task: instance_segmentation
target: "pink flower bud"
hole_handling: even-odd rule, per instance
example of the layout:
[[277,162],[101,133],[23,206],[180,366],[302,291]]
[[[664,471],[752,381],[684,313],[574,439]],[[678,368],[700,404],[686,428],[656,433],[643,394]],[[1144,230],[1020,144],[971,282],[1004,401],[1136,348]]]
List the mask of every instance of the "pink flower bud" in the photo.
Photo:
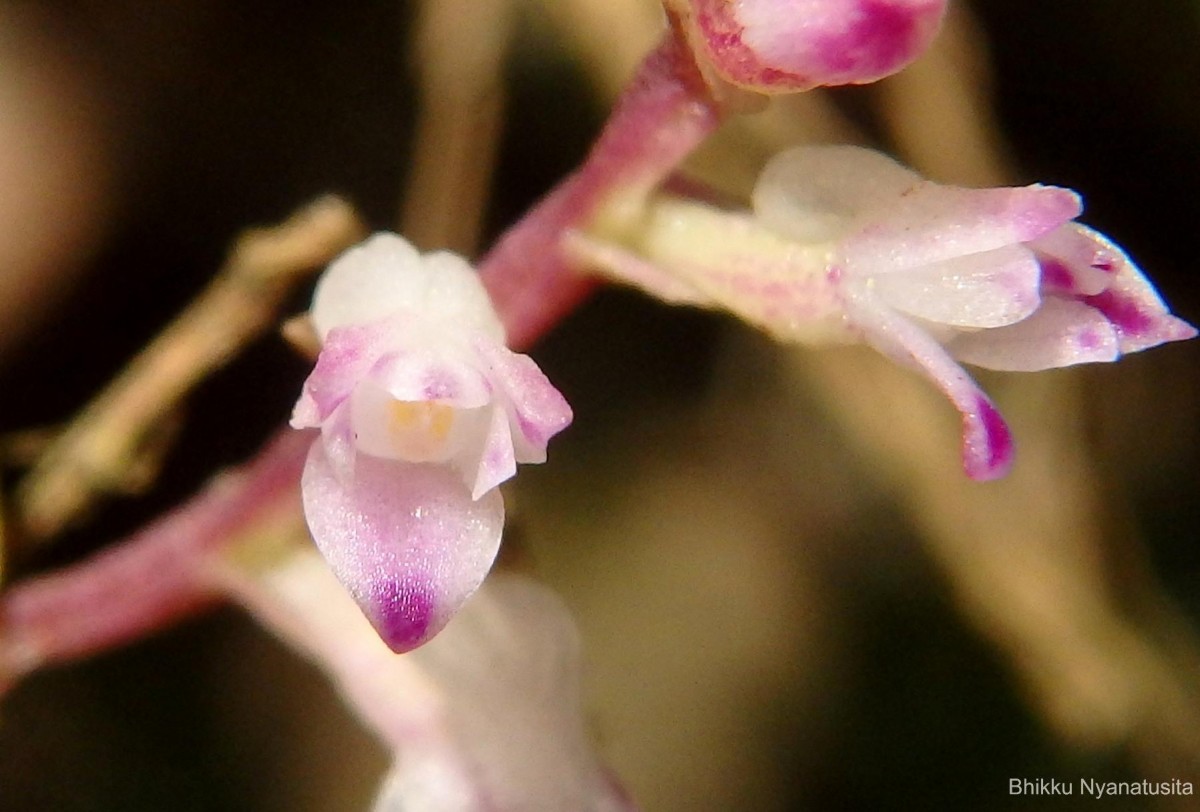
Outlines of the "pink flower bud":
[[802,91],[821,86],[870,83],[898,71],[917,58],[936,35],[947,3],[943,0],[719,0],[664,0],[666,7],[682,27],[704,71],[740,88],[768,94]]

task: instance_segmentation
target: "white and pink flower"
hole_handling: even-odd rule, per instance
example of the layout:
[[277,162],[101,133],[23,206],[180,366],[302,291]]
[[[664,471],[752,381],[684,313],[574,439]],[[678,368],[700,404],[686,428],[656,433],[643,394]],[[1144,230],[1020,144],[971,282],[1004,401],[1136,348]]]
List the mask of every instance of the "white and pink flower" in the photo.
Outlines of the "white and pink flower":
[[379,233],[333,262],[317,285],[310,315],[323,347],[292,416],[291,426],[321,430],[309,453],[302,480],[304,513],[316,544],[384,640],[396,651],[409,650],[434,636],[480,584],[496,556],[504,521],[504,507],[497,486],[515,474],[517,462],[544,462],[548,440],[572,421],[569,406],[532,360],[505,348],[503,329],[473,269],[462,258],[443,252],[422,255],[397,235]]
[[731,0],[664,0],[664,5],[680,24],[703,71],[742,89],[769,94],[803,91],[822,86],[870,83],[898,71],[922,54],[938,31],[947,4],[944,0]]
[[775,157],[765,169],[753,194],[753,212],[729,212],[687,200],[663,198],[650,207],[642,232],[619,242],[580,232],[570,239],[578,259],[609,275],[672,302],[723,308],[785,341],[863,340],[900,362],[923,372],[946,394],[963,416],[963,466],[970,477],[987,480],[1004,474],[1012,460],[1012,442],[1003,418],[957,361],[1000,370],[1030,371],[1088,362],[1114,361],[1123,354],[1197,335],[1192,326],[1170,314],[1155,289],[1123,251],[1102,235],[1074,222],[1083,207],[1071,190],[1039,185],[1016,188],[968,189],[931,183],[878,152],[851,146],[799,147]]

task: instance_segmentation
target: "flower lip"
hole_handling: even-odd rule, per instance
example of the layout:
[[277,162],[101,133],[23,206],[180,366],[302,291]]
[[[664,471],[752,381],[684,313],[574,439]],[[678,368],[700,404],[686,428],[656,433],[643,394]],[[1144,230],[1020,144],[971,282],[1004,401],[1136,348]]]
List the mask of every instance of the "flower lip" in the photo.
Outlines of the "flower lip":
[[438,465],[415,465],[360,454],[349,479],[339,471],[319,441],[313,445],[301,479],[305,517],[317,547],[383,639],[395,651],[406,651],[421,644],[438,632],[482,582],[498,550],[504,519],[504,507],[499,492],[494,490],[474,500],[454,470]]

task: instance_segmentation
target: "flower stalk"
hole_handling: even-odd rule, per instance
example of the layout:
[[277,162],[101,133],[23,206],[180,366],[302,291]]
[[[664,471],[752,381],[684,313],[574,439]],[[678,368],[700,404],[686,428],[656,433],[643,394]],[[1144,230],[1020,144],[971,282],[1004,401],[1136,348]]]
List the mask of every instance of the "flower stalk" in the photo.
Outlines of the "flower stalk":
[[648,197],[719,124],[722,114],[684,44],[670,32],[645,61],[619,101],[583,164],[497,240],[495,245],[479,262],[480,275],[506,328],[510,348],[524,349],[576,307],[596,287],[596,280],[577,271],[563,240],[572,229],[592,227],[602,221],[604,230],[630,228],[640,220]]

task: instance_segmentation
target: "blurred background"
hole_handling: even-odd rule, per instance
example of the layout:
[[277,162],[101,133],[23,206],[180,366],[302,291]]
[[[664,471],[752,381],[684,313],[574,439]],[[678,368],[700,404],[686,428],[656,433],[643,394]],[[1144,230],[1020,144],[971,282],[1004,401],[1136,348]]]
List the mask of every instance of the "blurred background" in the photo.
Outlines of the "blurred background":
[[[588,710],[601,751],[646,809],[1070,809],[1088,800],[1008,797],[1009,778],[1200,780],[1200,495],[1197,490],[1200,345],[1193,342],[1132,357],[1113,367],[980,377],[1009,419],[1019,446],[1015,473],[1002,483],[970,484],[959,471],[957,417],[923,382],[859,349],[784,348],[723,316],[666,308],[629,291],[604,290],[532,351],[576,409],[575,426],[553,445],[550,464],[525,471],[515,485],[512,536],[576,613],[586,645]],[[275,222],[315,195],[332,191],[351,199],[373,228],[404,228],[422,244],[477,252],[581,159],[621,84],[657,37],[662,18],[654,0],[497,0],[327,4],[49,0],[0,4],[0,434],[64,423],[202,288],[242,228]],[[1115,237],[1147,270],[1177,314],[1200,322],[1194,244],[1200,169],[1200,7],[1192,0],[978,0],[958,3],[934,52],[908,72],[878,85],[788,99],[728,127],[689,165],[694,177],[742,198],[769,154],[799,140],[853,140],[879,145],[939,180],[977,185],[1040,180],[1083,192],[1087,223]],[[234,610],[222,610],[121,651],[31,677],[0,705],[0,810],[321,810],[366,808],[387,760],[316,673]],[[80,559],[184,498],[219,468],[246,459],[289,412],[307,363],[270,335],[190,397],[183,430],[153,490],[109,503],[47,548],[12,556],[8,580]],[[1124,798],[1120,808],[1192,808],[1183,803]],[[6,460],[1,481],[10,492],[21,461]]]

